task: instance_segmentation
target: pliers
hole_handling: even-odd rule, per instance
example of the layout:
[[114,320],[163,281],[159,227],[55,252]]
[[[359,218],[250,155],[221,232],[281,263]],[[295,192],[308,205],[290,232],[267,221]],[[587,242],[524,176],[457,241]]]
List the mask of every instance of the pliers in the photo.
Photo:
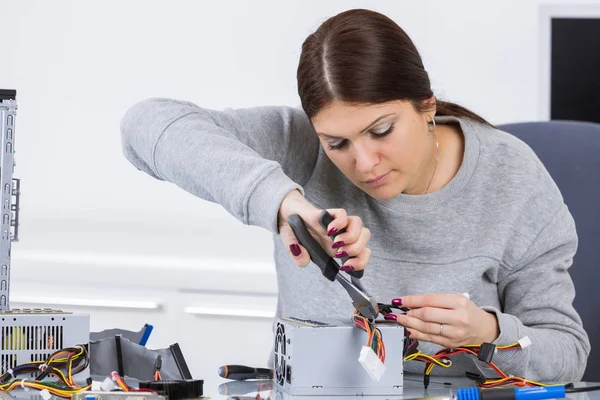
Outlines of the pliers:
[[[296,214],[288,216],[288,222],[300,244],[307,250],[313,263],[317,265],[322,271],[322,275],[331,281],[337,280],[344,288],[348,293],[356,310],[361,315],[373,322],[379,315],[379,307],[377,302],[367,293],[359,279],[363,276],[364,270],[347,272],[350,276],[350,280],[340,272],[340,266],[319,244],[308,231],[302,218]],[[333,217],[324,209],[319,218],[320,225],[326,230]],[[343,233],[342,229],[338,234]]]

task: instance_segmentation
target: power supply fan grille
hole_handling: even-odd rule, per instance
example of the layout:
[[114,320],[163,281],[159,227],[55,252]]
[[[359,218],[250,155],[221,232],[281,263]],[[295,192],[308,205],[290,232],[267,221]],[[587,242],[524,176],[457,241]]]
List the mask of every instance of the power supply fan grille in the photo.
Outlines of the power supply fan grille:
[[0,348],[1,351],[27,350],[46,350],[53,351],[61,349],[63,345],[63,327],[54,325],[20,326],[6,326],[0,327],[0,337],[1,335]]
[[2,374],[18,365],[28,362],[41,361],[45,360],[55,351],[63,348],[64,342],[63,325],[15,325],[13,326],[0,326],[0,374]]
[[284,325],[280,323],[277,324],[275,343],[275,347],[274,351],[275,355],[275,377],[278,384],[283,385],[285,381],[286,365],[286,338]]

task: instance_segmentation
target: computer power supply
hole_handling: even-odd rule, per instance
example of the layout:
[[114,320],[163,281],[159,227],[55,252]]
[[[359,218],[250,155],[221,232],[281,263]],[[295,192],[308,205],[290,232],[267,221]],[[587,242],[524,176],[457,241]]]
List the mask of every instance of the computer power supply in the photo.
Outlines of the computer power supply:
[[[89,334],[90,330],[89,315],[79,315],[52,309],[14,309],[10,311],[0,312],[0,375],[18,366],[28,362],[41,361],[48,359],[52,353],[64,348],[78,346],[89,347]],[[89,367],[74,376],[75,381],[83,382],[90,376]]]
[[367,333],[355,327],[352,321],[312,321],[295,318],[276,318],[274,325],[274,349],[273,353],[274,381],[276,387],[292,395],[399,395],[403,393],[403,367],[404,327],[395,323],[381,323],[377,325],[381,332],[386,349],[385,372],[378,381],[371,378],[359,361],[359,356],[367,339]]
[[[19,241],[20,199],[21,191],[20,180],[13,177],[15,164],[14,156],[15,150],[17,104],[16,99],[16,90],[8,90],[0,89],[0,195],[1,201],[0,216],[0,373],[3,374],[10,371],[17,366],[28,362],[45,360],[58,350],[69,347],[82,346],[89,347],[90,323],[88,315],[79,315],[52,309],[14,309],[10,308],[11,270],[11,243]],[[85,381],[89,376],[89,367],[72,377],[77,381]]]

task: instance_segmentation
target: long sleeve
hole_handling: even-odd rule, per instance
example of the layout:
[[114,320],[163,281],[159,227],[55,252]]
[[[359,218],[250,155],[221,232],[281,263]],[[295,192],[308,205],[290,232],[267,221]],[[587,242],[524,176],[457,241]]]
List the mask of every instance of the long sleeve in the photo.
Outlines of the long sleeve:
[[284,196],[295,188],[303,192],[302,186],[310,177],[316,163],[319,145],[317,136],[305,114],[301,110],[288,107],[259,107],[220,111],[202,108],[189,102],[158,98],[145,100],[132,106],[124,116],[121,122],[122,145],[125,156],[135,167],[155,178],[173,183],[197,197],[219,204],[244,224],[260,226],[276,234],[278,209]]
[[583,375],[590,350],[590,343],[579,316],[572,306],[575,292],[568,270],[572,263],[578,241],[573,219],[566,206],[562,205],[542,230],[517,264],[510,268],[498,283],[498,291],[503,304],[503,312],[491,307],[482,307],[497,315],[501,334],[493,344],[500,345],[511,344],[527,336],[533,344],[522,350],[497,351],[492,360],[506,373],[535,380],[571,382],[579,380]]

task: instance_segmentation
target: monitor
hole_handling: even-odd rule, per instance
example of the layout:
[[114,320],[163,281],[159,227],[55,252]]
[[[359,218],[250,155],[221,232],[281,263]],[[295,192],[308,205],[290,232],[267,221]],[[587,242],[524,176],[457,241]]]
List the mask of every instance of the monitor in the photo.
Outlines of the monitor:
[[539,38],[540,61],[539,68],[539,119],[544,120],[580,120],[600,123],[600,2],[590,3],[580,3],[565,1],[561,3],[549,3],[540,5]]

